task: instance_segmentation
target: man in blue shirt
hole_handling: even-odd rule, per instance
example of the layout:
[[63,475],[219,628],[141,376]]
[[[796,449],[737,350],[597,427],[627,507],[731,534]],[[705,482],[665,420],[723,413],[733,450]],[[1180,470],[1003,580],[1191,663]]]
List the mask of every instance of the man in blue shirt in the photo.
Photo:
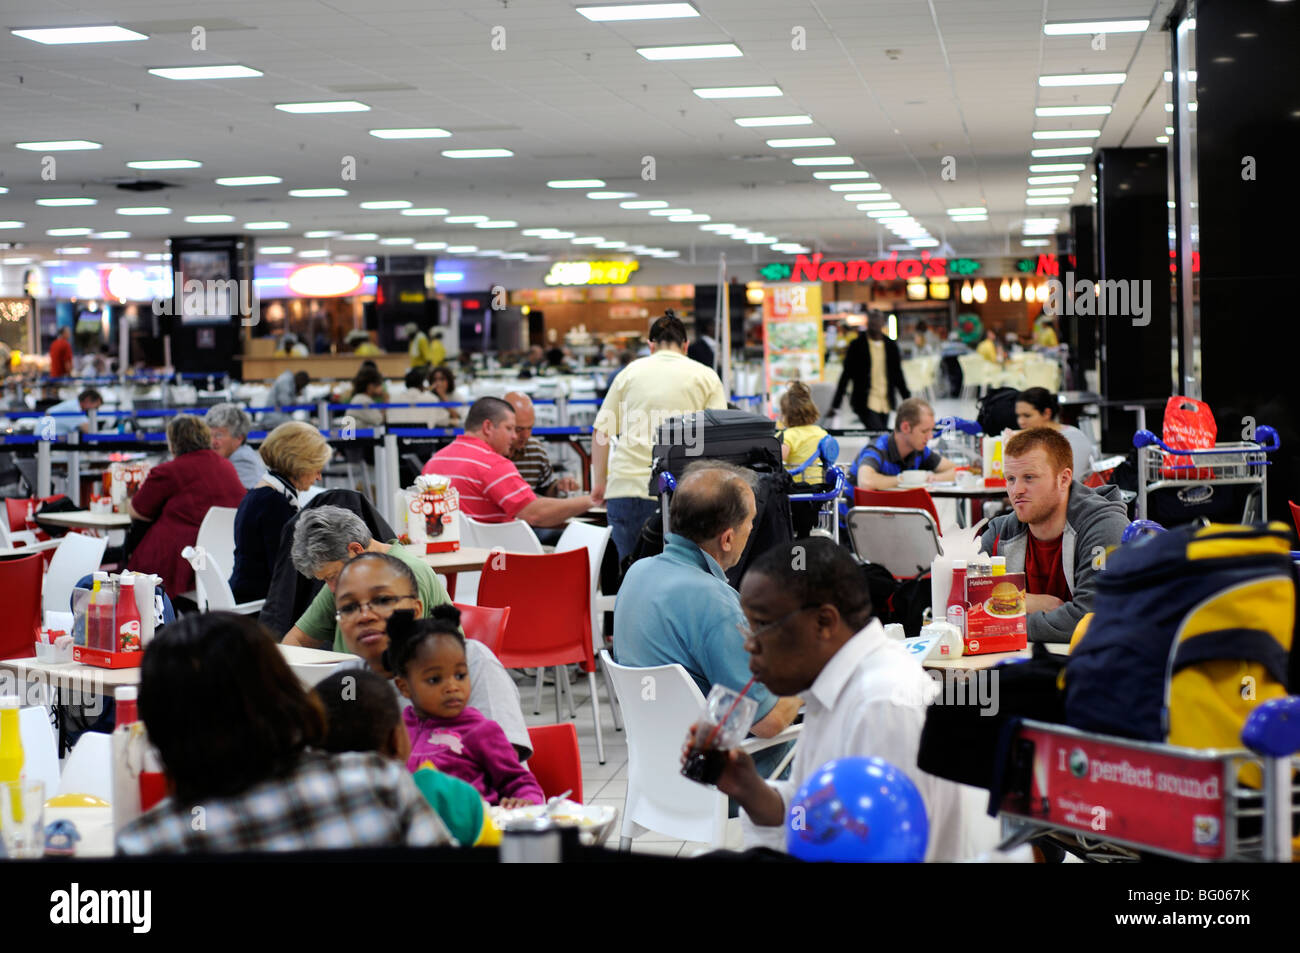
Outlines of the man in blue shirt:
[[[713,460],[689,466],[679,483],[670,505],[670,528],[662,554],[633,563],[619,589],[614,618],[614,656],[618,663],[636,668],[681,663],[705,695],[715,683],[740,691],[750,679],[749,658],[743,645],[747,626],[736,591],[728,585],[724,572],[739,561],[751,531],[757,507],[748,472]],[[759,704],[752,733],[759,738],[773,737],[792,723],[802,702],[797,698],[778,698],[756,681],[747,694]],[[784,752],[784,745],[762,752],[760,767],[774,768]]]
[[[55,435],[63,436],[79,429],[84,432],[90,430],[89,419],[86,415],[89,411],[98,409],[104,403],[99,391],[92,389],[85,389],[74,399],[68,399],[55,404],[46,409],[45,413],[50,421]],[[42,426],[45,418],[41,418],[38,427]]]
[[929,404],[919,398],[909,398],[899,405],[894,432],[880,436],[860,452],[852,467],[851,477],[855,485],[864,489],[877,490],[890,489],[899,486],[899,474],[905,470],[931,471],[929,481],[950,476],[955,468],[954,461],[946,459],[928,447],[928,443],[933,436],[935,424],[934,413]]

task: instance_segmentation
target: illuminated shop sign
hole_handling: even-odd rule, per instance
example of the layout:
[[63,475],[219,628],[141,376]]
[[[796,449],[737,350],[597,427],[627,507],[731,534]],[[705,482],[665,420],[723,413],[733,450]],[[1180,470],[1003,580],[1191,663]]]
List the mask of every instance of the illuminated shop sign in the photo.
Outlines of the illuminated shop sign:
[[[1016,263],[1016,270],[1023,273],[1029,273],[1041,277],[1056,277],[1060,275],[1060,261],[1057,255],[1043,253],[1034,258],[1019,259]],[[1200,260],[1199,251],[1192,251],[1192,273],[1198,273],[1200,269]],[[1169,252],[1171,274],[1176,274],[1176,252],[1172,248]],[[1076,260],[1074,256],[1066,256],[1067,269],[1074,269]]]
[[878,260],[840,260],[824,259],[821,253],[797,256],[794,263],[773,263],[759,268],[759,273],[768,281],[819,281],[823,282],[894,281],[924,278],[946,278],[949,273],[949,262],[947,258],[933,257],[927,252],[923,252],[920,258],[899,258],[897,252]]
[[638,261],[572,261],[568,262],[555,262],[543,280],[548,286],[563,285],[609,285],[626,283],[633,272],[639,268]]

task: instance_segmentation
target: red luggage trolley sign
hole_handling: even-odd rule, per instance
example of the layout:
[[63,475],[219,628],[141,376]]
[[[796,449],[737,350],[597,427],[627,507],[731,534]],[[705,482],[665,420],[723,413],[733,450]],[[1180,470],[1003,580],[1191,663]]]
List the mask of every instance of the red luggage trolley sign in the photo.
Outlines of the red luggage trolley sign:
[[1001,811],[1042,824],[1073,830],[1099,839],[1196,859],[1221,860],[1232,851],[1235,832],[1226,829],[1234,770],[1221,752],[1170,753],[1170,747],[1105,738],[1071,730],[1027,725],[1016,734],[1019,741],[1033,743],[1033,767],[1028,806],[1015,792],[1005,796]]

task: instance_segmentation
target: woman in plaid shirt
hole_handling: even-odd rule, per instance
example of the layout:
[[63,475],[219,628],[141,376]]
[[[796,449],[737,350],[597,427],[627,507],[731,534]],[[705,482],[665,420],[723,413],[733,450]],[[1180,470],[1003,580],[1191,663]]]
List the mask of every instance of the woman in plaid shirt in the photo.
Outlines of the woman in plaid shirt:
[[117,834],[117,850],[124,854],[311,850],[317,849],[451,844],[447,829],[417,789],[405,768],[374,753],[329,754],[314,748],[325,737],[325,718],[318,702],[305,693],[269,634],[251,617],[219,612],[183,618],[159,632],[143,656],[139,709],[150,739],[161,755],[170,795]]

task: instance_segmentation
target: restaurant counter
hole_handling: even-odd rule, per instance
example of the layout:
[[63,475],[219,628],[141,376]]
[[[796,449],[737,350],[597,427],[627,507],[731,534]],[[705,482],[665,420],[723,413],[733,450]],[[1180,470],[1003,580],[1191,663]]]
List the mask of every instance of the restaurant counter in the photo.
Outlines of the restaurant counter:
[[372,359],[386,378],[402,379],[411,365],[407,353],[388,353],[368,358],[350,354],[319,354],[306,357],[238,356],[243,368],[242,377],[243,381],[273,380],[286,370],[305,371],[315,380],[329,379],[346,380],[352,379],[363,362]]

